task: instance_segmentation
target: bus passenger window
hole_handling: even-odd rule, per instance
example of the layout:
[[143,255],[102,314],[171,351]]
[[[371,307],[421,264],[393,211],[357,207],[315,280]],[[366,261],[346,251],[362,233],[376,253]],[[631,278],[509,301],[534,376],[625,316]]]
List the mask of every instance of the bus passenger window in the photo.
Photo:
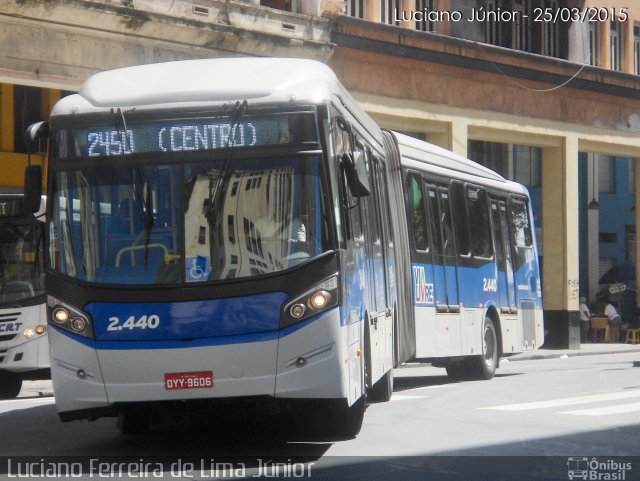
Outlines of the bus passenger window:
[[439,219],[443,238],[443,255],[450,257],[455,256],[455,248],[450,204],[448,191],[444,188],[439,188],[439,205],[440,215]]
[[533,253],[533,239],[531,231],[531,227],[526,200],[512,199],[510,203],[510,213],[511,229],[513,238],[514,252],[514,262],[516,270],[527,263],[532,261]]
[[443,253],[442,239],[440,233],[441,224],[439,222],[439,211],[435,188],[430,187],[428,191],[429,221],[430,220],[434,250],[437,255],[442,255]]
[[503,265],[505,259],[504,252],[504,247],[502,234],[502,230],[501,219],[498,205],[496,201],[492,201],[491,205],[492,217],[492,226],[493,238],[495,249],[496,262],[499,266]]
[[[464,188],[462,184],[458,182],[453,182],[451,185],[451,192],[453,207],[452,211],[454,215],[453,220],[458,250],[458,254],[462,256],[470,256],[471,252],[469,229],[467,222],[467,212],[465,208]],[[475,238],[475,232],[472,227],[471,232],[474,232],[474,240]],[[469,222],[473,222],[471,218]],[[470,217],[473,214],[469,213]]]
[[472,253],[474,257],[490,258],[493,254],[491,240],[491,231],[489,215],[487,194],[483,189],[471,187],[467,187],[466,196],[470,231],[473,233]]
[[515,247],[532,247],[532,237],[530,223],[527,209],[527,205],[525,202],[518,200],[513,200],[511,203],[511,217],[513,232],[513,239]]
[[424,208],[423,195],[419,178],[415,174],[411,174],[408,178],[408,187],[407,191],[409,212],[409,222],[411,226],[413,243],[415,249],[419,251],[428,251],[427,221]]

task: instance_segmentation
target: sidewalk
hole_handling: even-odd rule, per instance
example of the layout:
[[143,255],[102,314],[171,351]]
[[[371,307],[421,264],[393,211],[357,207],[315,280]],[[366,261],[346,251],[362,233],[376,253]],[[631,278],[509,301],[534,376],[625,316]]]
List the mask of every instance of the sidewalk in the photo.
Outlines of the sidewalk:
[[53,391],[52,384],[50,380],[38,380],[36,381],[23,381],[22,389],[19,395],[19,398],[36,398],[53,397]]
[[619,343],[615,344],[611,343],[582,343],[579,349],[548,349],[542,348],[534,351],[521,353],[507,358],[510,361],[527,360],[546,359],[559,358],[564,356],[571,357],[589,355],[626,353],[631,352],[635,352],[639,353],[638,360],[640,360],[640,344],[635,345]]

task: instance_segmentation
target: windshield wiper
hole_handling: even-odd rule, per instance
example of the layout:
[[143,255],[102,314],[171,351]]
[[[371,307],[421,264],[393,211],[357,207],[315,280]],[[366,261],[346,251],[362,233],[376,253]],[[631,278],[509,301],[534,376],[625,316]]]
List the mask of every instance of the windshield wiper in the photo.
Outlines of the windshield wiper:
[[[139,205],[141,219],[144,229],[144,268],[146,269],[148,265],[148,248],[151,232],[155,224],[154,215],[153,194],[152,196],[150,179],[148,177],[141,183],[143,192],[141,196],[135,177],[133,180],[133,193]],[[120,137],[123,153],[132,152],[127,133],[127,127],[125,113],[120,107],[116,109],[111,108],[111,112],[114,116],[114,121],[116,129]],[[138,168],[133,168],[134,178],[136,175],[141,181],[144,177]]]
[[[230,168],[232,160],[236,137],[236,131],[240,123],[244,118],[248,109],[248,103],[246,99],[241,102],[237,101],[234,106],[230,117],[232,122],[226,144],[228,150],[223,162],[222,168],[214,183],[214,177],[213,173],[209,173],[209,190],[206,209],[205,216],[209,225],[209,252],[211,265],[211,269],[214,270],[214,261],[218,243],[216,241],[217,231],[218,215],[222,208],[228,187],[230,183],[232,175]],[[217,258],[215,263],[216,269],[218,264]]]
[[[114,117],[114,123],[117,131],[120,137],[122,148],[123,153],[127,152],[132,153],[127,135],[127,127],[125,115],[124,111],[118,107],[117,109],[111,108],[111,112]],[[121,126],[118,124],[121,124],[122,129],[118,128]]]
[[[222,201],[231,177],[230,166],[233,151],[231,150],[225,158],[221,171],[221,175],[216,180],[214,188],[213,180],[213,176],[210,176],[208,201],[205,216],[210,226],[214,224],[216,220],[216,215],[222,205]],[[235,145],[235,133],[238,126],[246,114],[248,107],[248,103],[246,99],[245,100],[236,102],[231,115],[232,122],[226,143],[226,147],[232,149]]]
[[148,259],[148,248],[150,237],[151,231],[155,224],[153,213],[153,195],[149,192],[150,186],[148,177],[146,182],[147,188],[147,196],[145,200],[145,207],[142,213],[142,218],[144,229],[145,234],[144,253],[144,268],[147,269]]
[[[147,177],[142,185],[142,197],[138,190],[138,186],[134,179],[133,188],[134,186],[134,196],[139,200],[141,209],[140,210],[141,214],[140,215],[144,230],[144,268],[146,269],[148,265],[148,249],[151,232],[155,224],[153,199],[151,184],[149,177]],[[141,180],[142,176],[137,168],[134,171]]]

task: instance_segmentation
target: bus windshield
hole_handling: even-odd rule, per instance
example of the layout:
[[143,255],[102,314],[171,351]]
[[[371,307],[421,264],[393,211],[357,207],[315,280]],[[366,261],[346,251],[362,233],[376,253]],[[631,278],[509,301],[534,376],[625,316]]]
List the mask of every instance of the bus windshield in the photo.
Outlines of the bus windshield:
[[34,219],[29,221],[0,220],[0,306],[21,305],[34,298],[44,295],[43,262],[41,253],[43,238],[42,223]]
[[202,154],[193,162],[169,163],[156,162],[160,154],[145,154],[128,163],[94,162],[51,173],[53,188],[51,202],[49,260],[52,269],[82,281],[110,284],[180,284],[243,278],[281,271],[324,253],[320,208],[320,157],[315,153],[289,156],[202,160]]

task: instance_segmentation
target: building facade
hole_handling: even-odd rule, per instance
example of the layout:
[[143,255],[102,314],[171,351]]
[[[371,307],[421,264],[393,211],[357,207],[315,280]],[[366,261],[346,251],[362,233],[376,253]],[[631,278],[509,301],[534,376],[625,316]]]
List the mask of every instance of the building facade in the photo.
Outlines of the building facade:
[[188,58],[239,55],[265,55],[314,58],[328,63],[352,93],[381,126],[403,131],[470,157],[528,186],[532,192],[543,271],[543,289],[548,346],[575,347],[579,344],[578,296],[596,294],[599,277],[605,266],[637,259],[635,227],[639,210],[635,193],[640,153],[640,7],[619,1],[549,0],[266,0],[259,1],[169,0],[33,0],[20,2],[0,0],[0,36],[4,47],[0,53],[0,159],[7,168],[2,184],[19,189],[26,158],[21,133],[28,122],[45,117],[56,100],[69,91],[75,91],[91,73],[122,66]]

